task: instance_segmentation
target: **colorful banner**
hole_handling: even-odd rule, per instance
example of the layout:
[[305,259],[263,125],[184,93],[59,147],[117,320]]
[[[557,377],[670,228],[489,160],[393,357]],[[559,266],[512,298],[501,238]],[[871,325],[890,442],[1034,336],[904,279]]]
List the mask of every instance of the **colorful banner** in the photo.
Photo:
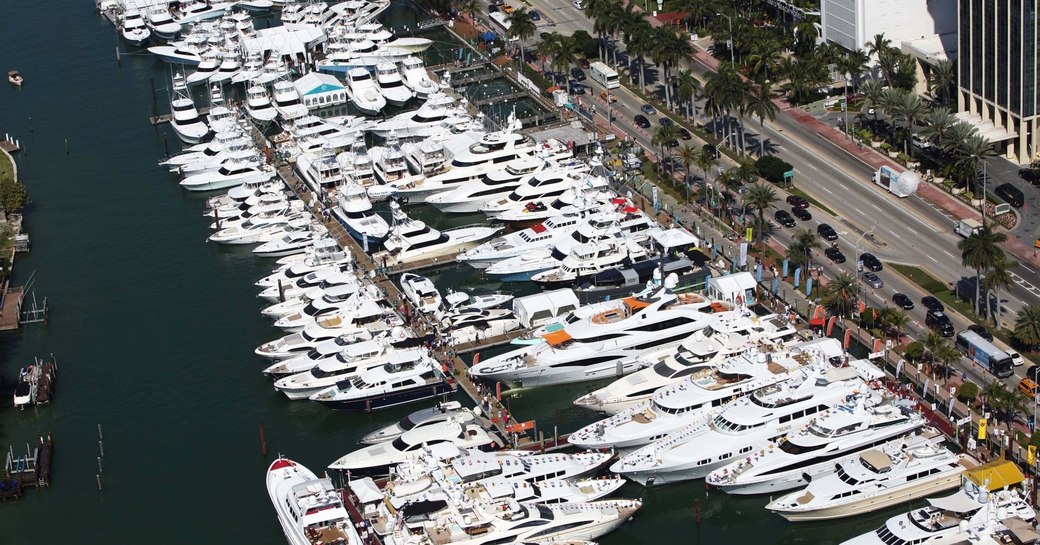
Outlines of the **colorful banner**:
[[827,323],[826,334],[828,337],[832,335],[833,329],[836,321],[836,317],[832,316],[828,321]]
[[1034,465],[1036,458],[1037,446],[1033,445],[1029,445],[1028,448],[1027,461],[1029,465]]
[[747,264],[748,250],[749,246],[747,242],[742,242],[740,245],[738,264],[741,268]]
[[851,343],[852,333],[852,329],[845,330],[843,346],[845,350],[849,349]]
[[749,242],[752,241],[753,235],[753,228],[751,227],[747,227],[746,229],[745,236],[745,240]]
[[978,421],[978,440],[985,440],[987,432],[987,419],[983,418]]

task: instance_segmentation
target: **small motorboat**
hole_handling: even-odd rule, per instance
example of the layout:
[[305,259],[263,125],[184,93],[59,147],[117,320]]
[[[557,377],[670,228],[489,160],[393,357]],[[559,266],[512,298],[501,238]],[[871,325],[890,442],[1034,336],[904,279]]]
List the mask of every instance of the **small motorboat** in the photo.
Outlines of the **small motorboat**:
[[8,72],[8,81],[13,85],[20,87],[22,86],[24,79],[22,75],[16,70],[12,70]]

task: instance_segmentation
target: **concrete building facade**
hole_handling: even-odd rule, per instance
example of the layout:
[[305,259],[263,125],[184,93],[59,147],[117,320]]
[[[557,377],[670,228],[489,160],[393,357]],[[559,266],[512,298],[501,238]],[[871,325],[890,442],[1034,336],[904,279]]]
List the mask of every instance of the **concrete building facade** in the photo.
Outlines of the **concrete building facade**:
[[841,46],[849,50],[866,49],[865,44],[872,41],[875,35],[884,34],[897,49],[902,42],[955,32],[957,27],[957,0],[821,0],[821,22],[823,29],[823,39]]

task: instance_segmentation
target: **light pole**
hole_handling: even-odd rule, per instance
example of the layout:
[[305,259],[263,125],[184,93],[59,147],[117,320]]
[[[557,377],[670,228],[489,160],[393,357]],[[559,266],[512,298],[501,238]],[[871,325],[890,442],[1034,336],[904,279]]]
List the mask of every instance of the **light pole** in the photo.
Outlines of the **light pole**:
[[729,25],[730,39],[729,37],[728,47],[730,51],[731,60],[731,64],[735,64],[734,49],[734,38],[733,31],[732,20],[731,16],[721,13],[716,13],[716,15],[724,17],[728,20]]

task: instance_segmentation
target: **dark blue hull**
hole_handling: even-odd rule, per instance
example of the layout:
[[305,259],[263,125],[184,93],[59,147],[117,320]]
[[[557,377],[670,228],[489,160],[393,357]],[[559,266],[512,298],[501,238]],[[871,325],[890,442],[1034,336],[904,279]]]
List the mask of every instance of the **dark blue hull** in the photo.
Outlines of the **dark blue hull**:
[[318,399],[318,402],[330,408],[338,410],[348,410],[369,411],[431,398],[453,390],[445,380],[434,384],[386,393],[381,395],[364,398],[340,401],[332,400],[326,401]]

